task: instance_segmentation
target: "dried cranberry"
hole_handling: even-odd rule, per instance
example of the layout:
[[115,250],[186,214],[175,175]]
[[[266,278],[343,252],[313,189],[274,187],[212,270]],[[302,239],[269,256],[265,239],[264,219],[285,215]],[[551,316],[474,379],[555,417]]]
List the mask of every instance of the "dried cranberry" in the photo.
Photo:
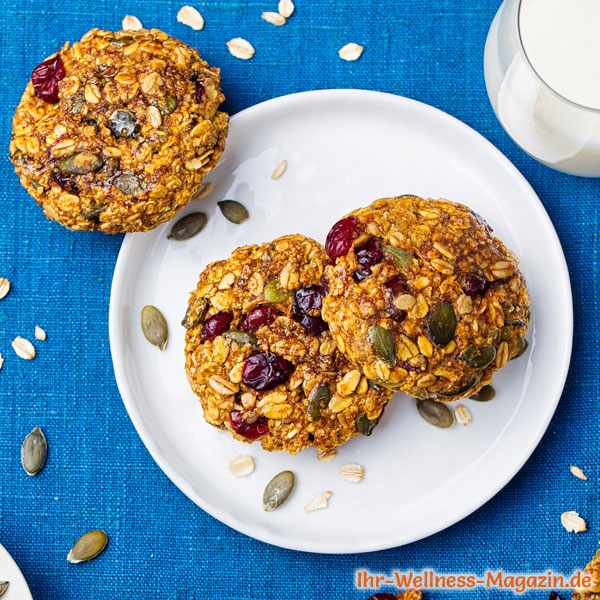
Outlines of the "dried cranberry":
[[64,65],[58,53],[56,56],[45,61],[40,64],[33,70],[31,79],[36,95],[41,99],[52,104],[58,102],[58,82],[65,77],[65,72]]
[[390,293],[388,297],[388,305],[387,312],[393,320],[399,322],[403,321],[406,316],[406,311],[397,309],[394,304],[394,298],[399,295],[411,293],[406,280],[402,274],[400,274],[395,277],[386,283],[386,287]]
[[230,413],[230,423],[233,430],[238,434],[250,440],[255,440],[269,432],[268,419],[264,417],[258,417],[254,422],[249,423],[244,420],[241,412],[236,410],[235,410]]
[[368,600],[397,600],[398,596],[398,595],[392,593],[388,593],[382,592],[383,593],[378,593],[370,597]]
[[198,103],[202,102],[203,99],[206,93],[206,91],[205,87],[201,84],[197,82],[196,83],[196,98]]
[[272,306],[266,305],[262,305],[257,307],[248,313],[241,324],[241,329],[247,333],[251,333],[263,326],[272,323],[276,317],[282,314]]
[[321,310],[322,306],[322,300],[325,292],[321,286],[314,284],[310,284],[296,291],[293,298],[292,307],[292,316],[309,313],[310,310]]
[[313,316],[304,314],[304,315],[293,316],[293,319],[302,325],[307,331],[309,333],[315,336],[318,336],[329,328],[327,324],[320,316]]
[[549,600],[562,600],[560,595],[558,595],[555,591],[551,591],[549,595]]
[[408,372],[420,372],[420,368],[414,365],[413,365],[408,361],[404,361],[399,365],[403,368]]
[[355,249],[358,263],[361,267],[355,272],[354,276],[355,280],[360,281],[371,274],[371,268],[383,260],[384,256],[381,241],[376,238],[372,238]]
[[204,323],[202,329],[202,338],[206,340],[211,340],[225,331],[230,327],[233,317],[233,313],[231,312],[221,311],[208,318]]
[[466,295],[473,296],[479,294],[483,294],[487,288],[489,284],[489,282],[485,275],[481,275],[476,273],[468,273],[465,278],[465,282],[463,286],[463,289]]
[[59,171],[51,171],[50,179],[53,181],[63,189],[73,194],[78,195],[80,190],[79,188],[73,179]]
[[338,221],[332,228],[328,234],[326,240],[325,249],[329,257],[334,260],[348,253],[356,236],[359,224],[358,218],[351,216]]
[[294,369],[293,365],[282,357],[270,352],[258,352],[250,355],[243,363],[242,376],[242,380],[243,384],[252,389],[261,391],[271,389],[289,379]]

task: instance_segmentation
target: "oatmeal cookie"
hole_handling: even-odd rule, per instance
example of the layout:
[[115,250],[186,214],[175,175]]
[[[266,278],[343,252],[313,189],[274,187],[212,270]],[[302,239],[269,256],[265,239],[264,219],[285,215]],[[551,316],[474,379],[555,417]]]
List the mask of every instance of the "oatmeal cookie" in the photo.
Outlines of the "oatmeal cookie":
[[464,205],[442,200],[427,200],[414,196],[379,199],[369,207],[357,210],[334,225],[327,238],[326,249],[329,258],[325,270],[325,283],[329,290],[323,301],[323,315],[339,348],[370,380],[417,397],[451,401],[471,395],[492,381],[493,373],[526,350],[525,335],[529,321],[529,296],[515,257],[492,233],[488,225]]
[[265,450],[285,450],[295,453],[310,445],[328,452],[357,433],[370,434],[391,395],[389,391],[370,387],[365,377],[337,350],[326,323],[320,318],[323,290],[320,285],[325,255],[321,244],[299,235],[288,235],[261,246],[255,245],[238,248],[228,259],[210,264],[201,274],[197,288],[191,295],[184,323],[187,328],[185,352],[187,377],[202,404],[205,418],[212,425],[228,429],[235,438],[248,442],[260,439]]
[[109,233],[149,230],[170,219],[187,203],[201,184],[203,177],[214,168],[224,149],[228,126],[228,115],[217,110],[224,97],[220,90],[219,70],[208,66],[193,48],[159,30],[148,30],[111,32],[93,29],[71,47],[67,41],[60,51],[36,67],[22,97],[13,120],[10,156],[22,184],[42,207],[47,217],[73,230],[98,230]]
[[381,592],[377,593],[369,598],[368,600],[422,600],[423,598],[422,594],[420,590],[409,590],[399,593],[395,593]]
[[591,576],[593,581],[592,585],[585,588],[580,589],[573,592],[572,600],[600,600],[600,551],[599,549],[584,570],[585,574]]

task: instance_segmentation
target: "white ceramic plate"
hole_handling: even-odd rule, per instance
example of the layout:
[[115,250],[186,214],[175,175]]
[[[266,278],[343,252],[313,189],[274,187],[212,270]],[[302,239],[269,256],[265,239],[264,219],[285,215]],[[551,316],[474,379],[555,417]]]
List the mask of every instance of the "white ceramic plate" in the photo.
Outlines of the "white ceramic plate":
[[[572,333],[572,302],[566,264],[556,233],[536,194],[515,168],[496,148],[467,126],[439,110],[405,98],[370,91],[334,90],[302,93],[274,99],[233,116],[227,149],[217,169],[209,177],[215,186],[209,198],[186,207],[184,213],[203,209],[210,217],[204,232],[187,242],[168,242],[169,223],[150,233],[126,235],[116,266],[110,305],[110,342],[117,382],[129,414],[148,450],[170,479],[199,506],[233,528],[271,544],[312,552],[337,553],[370,551],[402,545],[438,532],[473,512],[505,486],[532,453],[546,429],[560,397],[569,364]],[[301,233],[323,241],[331,225],[347,212],[381,197],[408,193],[463,202],[483,216],[520,259],[531,292],[533,311],[527,356],[512,362],[496,377],[497,399],[486,404],[465,401],[473,415],[473,425],[438,431],[419,418],[412,400],[399,395],[387,406],[386,415],[370,438],[359,436],[346,443],[333,463],[318,462],[313,448],[294,457],[238,442],[203,422],[201,407],[187,384],[183,366],[184,330],[179,324],[199,274],[207,263],[225,257],[238,246],[266,241],[287,233]],[[289,468],[297,474],[297,489],[287,505],[272,513],[262,512],[262,491],[272,475]],[[154,304],[164,313],[170,328],[169,347],[161,353],[144,339],[140,327],[140,311],[145,304]],[[239,200],[250,210],[250,219],[238,227],[223,218],[215,203],[225,198]],[[257,470],[248,478],[234,479],[227,470],[228,461],[241,452],[254,455]],[[354,461],[366,467],[366,478],[359,484],[348,483],[339,476],[340,465]],[[301,510],[310,494],[333,490],[328,509],[308,514]],[[282,159],[289,161],[286,173],[274,182],[269,176]]]
[[9,581],[10,585],[6,593],[2,596],[2,600],[32,600],[28,586],[19,568],[6,549],[0,545],[0,581]]

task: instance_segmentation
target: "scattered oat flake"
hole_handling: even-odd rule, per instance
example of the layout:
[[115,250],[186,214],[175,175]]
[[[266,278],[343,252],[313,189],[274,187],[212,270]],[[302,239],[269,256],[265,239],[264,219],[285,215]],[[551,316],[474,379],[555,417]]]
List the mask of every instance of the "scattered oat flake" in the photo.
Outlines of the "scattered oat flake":
[[286,18],[278,12],[272,12],[268,11],[262,13],[261,18],[267,22],[276,26],[283,26],[286,22]]
[[304,507],[304,512],[312,512],[318,510],[327,508],[329,499],[332,494],[332,491],[321,492],[310,497],[308,501]]
[[353,463],[349,463],[344,465],[340,468],[340,473],[343,479],[352,483],[357,483],[361,481],[364,477],[365,473],[365,469],[361,465]]
[[271,175],[271,179],[275,180],[282,176],[285,171],[287,167],[287,161],[283,160],[275,169]]
[[1,353],[0,356],[0,371],[2,368],[4,363],[4,359]]
[[292,0],[280,0],[278,6],[278,10],[281,15],[287,19],[287,18],[291,17],[295,10],[295,6]]
[[358,59],[363,54],[364,47],[358,44],[354,43],[348,43],[340,49],[338,53],[341,59],[348,61],[354,61]]
[[460,425],[465,426],[469,425],[472,421],[471,413],[467,407],[463,405],[457,405],[455,408],[455,416],[457,421]]
[[576,466],[572,465],[570,468],[571,473],[576,477],[581,480],[587,481],[589,479],[588,478],[584,473],[582,469]]
[[248,60],[252,58],[255,54],[255,50],[253,46],[246,40],[242,38],[234,38],[227,42],[227,46],[231,54],[235,57],[244,60]]
[[5,278],[0,278],[0,299],[5,297],[8,293],[10,290],[11,285],[9,280]]
[[581,518],[577,512],[573,511],[569,511],[561,514],[561,522],[565,529],[569,532],[579,533],[587,531],[587,526],[585,521]]
[[177,17],[178,22],[188,26],[194,30],[198,31],[203,29],[204,25],[204,20],[202,16],[197,9],[191,6],[187,5],[186,6],[182,6],[178,12]]
[[232,459],[229,463],[229,469],[232,474],[236,477],[242,477],[246,476],[250,474],[254,471],[255,465],[253,458],[249,455],[238,455]]
[[32,343],[26,339],[19,336],[12,341],[12,346],[16,354],[21,358],[27,360],[33,359],[36,355],[35,349]]
[[45,341],[47,336],[45,330],[40,327],[36,325],[35,328],[35,337],[36,339],[41,341]]
[[198,190],[194,194],[191,199],[193,201],[203,199],[211,193],[213,186],[212,182],[207,182],[202,184]]
[[122,25],[122,30],[139,30],[144,28],[140,20],[135,16],[131,15],[127,15],[123,18]]
[[326,451],[319,451],[317,455],[317,459],[321,462],[330,462],[334,460],[335,459],[337,455],[337,450],[333,450],[328,452]]

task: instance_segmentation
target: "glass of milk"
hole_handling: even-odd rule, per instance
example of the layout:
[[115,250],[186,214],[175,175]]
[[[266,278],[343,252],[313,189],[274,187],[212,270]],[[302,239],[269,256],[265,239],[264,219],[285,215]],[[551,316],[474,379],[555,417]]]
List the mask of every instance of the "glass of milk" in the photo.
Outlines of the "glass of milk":
[[502,125],[515,142],[534,158],[555,169],[576,175],[600,177],[600,0],[505,0],[495,17],[487,38],[484,61],[486,86],[494,110]]

